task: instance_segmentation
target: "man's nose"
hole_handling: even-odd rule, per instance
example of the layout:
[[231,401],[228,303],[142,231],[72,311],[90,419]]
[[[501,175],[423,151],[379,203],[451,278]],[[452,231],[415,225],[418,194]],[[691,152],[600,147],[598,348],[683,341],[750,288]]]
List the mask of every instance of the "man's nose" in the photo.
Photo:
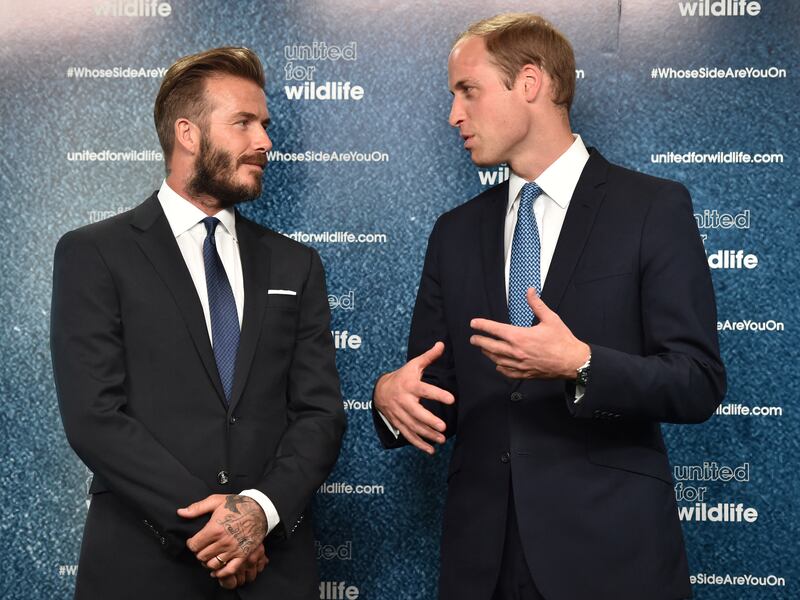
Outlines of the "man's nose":
[[270,151],[273,146],[272,142],[266,130],[267,129],[260,128],[260,133],[257,138],[254,142],[256,151],[263,152],[265,153]]
[[463,111],[461,107],[461,103],[457,97],[454,97],[451,107],[451,109],[448,120],[449,124],[454,127],[458,127],[464,118]]

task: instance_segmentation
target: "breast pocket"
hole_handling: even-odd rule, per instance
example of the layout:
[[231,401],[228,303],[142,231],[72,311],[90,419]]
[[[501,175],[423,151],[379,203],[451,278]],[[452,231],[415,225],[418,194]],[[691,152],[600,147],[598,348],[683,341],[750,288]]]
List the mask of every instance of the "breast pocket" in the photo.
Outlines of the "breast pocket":
[[299,304],[297,295],[281,294],[268,294],[266,305],[267,310],[274,310],[297,311]]
[[565,297],[561,307],[564,320],[576,336],[590,343],[608,343],[607,335],[615,336],[617,332],[638,329],[639,313],[638,309],[639,293],[636,273],[627,268],[622,268],[601,272],[594,271],[578,273],[573,280],[569,294]]
[[614,269],[603,272],[585,272],[577,274],[574,279],[574,285],[577,287],[584,287],[588,285],[613,285],[619,283],[618,278],[631,277],[633,273],[631,269],[623,267]]
[[298,296],[269,294],[266,301],[263,322],[264,330],[270,334],[262,338],[263,342],[267,343],[273,351],[288,352],[294,344],[300,315]]

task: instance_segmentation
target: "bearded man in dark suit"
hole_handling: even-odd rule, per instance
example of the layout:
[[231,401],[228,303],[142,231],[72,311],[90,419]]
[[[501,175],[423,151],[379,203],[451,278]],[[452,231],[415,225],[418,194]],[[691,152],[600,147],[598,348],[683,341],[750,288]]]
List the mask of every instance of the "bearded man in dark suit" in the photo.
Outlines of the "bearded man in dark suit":
[[248,48],[219,48],[180,59],[167,71],[155,102],[155,123],[167,162],[167,177],[160,189],[132,211],[69,233],[60,240],[55,253],[51,338],[55,380],[67,440],[94,474],[76,584],[77,598],[287,598],[307,600],[318,597],[318,579],[309,509],[310,500],[337,460],[345,424],[331,334],[323,268],[316,252],[241,217],[233,205],[259,196],[266,155],[271,148],[262,64]]

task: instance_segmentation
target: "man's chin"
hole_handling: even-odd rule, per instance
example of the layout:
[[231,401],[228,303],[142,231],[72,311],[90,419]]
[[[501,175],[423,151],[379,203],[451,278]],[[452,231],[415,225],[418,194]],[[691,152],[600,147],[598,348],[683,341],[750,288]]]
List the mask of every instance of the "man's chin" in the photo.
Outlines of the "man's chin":
[[260,169],[255,166],[250,166],[249,169],[250,172],[243,175],[240,179],[241,187],[245,189],[255,191],[255,196],[260,195],[262,187],[263,169]]
[[258,198],[261,194],[262,190],[262,183],[260,175],[259,177],[246,178],[246,181],[240,181],[241,185],[237,186],[234,193],[230,194],[228,199],[231,200],[230,205],[248,202]]
[[235,197],[230,197],[220,201],[221,205],[225,208],[229,208],[239,204],[247,203],[256,199],[260,196],[261,191],[258,190],[239,195]]
[[493,167],[498,165],[502,163],[503,161],[483,156],[476,153],[471,153],[471,159],[474,164],[479,167],[484,168]]
[[262,187],[259,180],[259,185],[243,186],[233,189],[228,189],[223,192],[219,190],[211,195],[215,197],[219,204],[219,207],[223,209],[232,207],[239,204],[251,201],[258,198],[261,195]]

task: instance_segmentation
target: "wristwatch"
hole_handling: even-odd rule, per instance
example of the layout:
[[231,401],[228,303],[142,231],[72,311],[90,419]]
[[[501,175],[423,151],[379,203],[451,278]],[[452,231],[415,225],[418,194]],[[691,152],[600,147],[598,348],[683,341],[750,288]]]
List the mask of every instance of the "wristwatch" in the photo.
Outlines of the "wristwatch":
[[588,383],[590,373],[591,353],[587,360],[582,366],[577,369],[576,386],[581,386],[585,388]]

